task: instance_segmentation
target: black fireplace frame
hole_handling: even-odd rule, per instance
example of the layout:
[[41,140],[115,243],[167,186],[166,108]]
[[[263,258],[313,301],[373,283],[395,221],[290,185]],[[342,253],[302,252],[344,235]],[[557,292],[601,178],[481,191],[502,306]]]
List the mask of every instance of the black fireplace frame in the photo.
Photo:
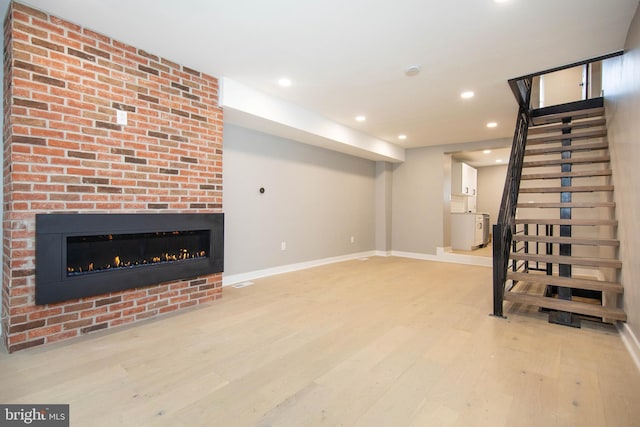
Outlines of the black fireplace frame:
[[[178,280],[186,280],[198,277],[222,272],[224,267],[224,213],[193,214],[187,213],[142,214],[138,213],[116,214],[53,213],[36,215],[35,301],[37,305],[41,305],[104,294]],[[106,270],[84,275],[71,276],[67,275],[66,247],[67,237],[112,234],[130,234],[193,230],[210,230],[210,248],[206,257],[179,262],[141,265],[133,268]]]

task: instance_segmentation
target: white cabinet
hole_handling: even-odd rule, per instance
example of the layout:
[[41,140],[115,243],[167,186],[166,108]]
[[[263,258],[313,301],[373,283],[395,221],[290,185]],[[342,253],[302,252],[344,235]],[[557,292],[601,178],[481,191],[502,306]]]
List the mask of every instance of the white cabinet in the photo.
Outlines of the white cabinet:
[[483,214],[465,213],[452,214],[451,223],[451,245],[453,250],[464,250],[469,251],[475,249],[484,245],[484,228],[486,225],[483,220]]
[[477,196],[477,170],[463,162],[458,162],[454,161],[452,164],[452,194],[471,196]]
[[467,165],[468,164],[463,164],[462,185],[462,189],[464,190],[468,188],[469,194],[471,196],[477,196],[477,169]]

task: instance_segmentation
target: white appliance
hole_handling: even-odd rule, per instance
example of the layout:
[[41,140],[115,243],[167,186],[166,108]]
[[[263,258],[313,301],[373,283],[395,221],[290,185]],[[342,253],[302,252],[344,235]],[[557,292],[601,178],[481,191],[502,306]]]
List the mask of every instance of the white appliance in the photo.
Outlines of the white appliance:
[[451,218],[451,245],[453,250],[465,250],[470,251],[485,246],[489,240],[489,214],[467,213],[452,213]]

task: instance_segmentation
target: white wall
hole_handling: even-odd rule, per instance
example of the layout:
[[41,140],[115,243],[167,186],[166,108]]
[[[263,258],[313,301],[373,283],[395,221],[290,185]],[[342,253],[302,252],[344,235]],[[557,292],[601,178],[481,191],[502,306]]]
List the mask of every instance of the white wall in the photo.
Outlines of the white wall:
[[[375,245],[375,213],[376,167],[375,162],[231,125],[225,125],[223,162],[224,170],[224,183],[223,198],[225,217],[225,276],[233,275],[373,250]],[[286,250],[281,250],[281,242],[286,242]],[[265,190],[263,195],[258,191],[262,186]],[[356,241],[351,243],[351,235]]]
[[625,310],[628,316],[627,325],[636,339],[640,338],[640,263],[638,259],[640,252],[640,240],[637,235],[640,224],[640,136],[640,14],[637,10],[627,37],[624,56],[605,61],[603,68],[603,88],[605,97],[612,170],[615,188],[616,214],[619,222],[620,256],[622,263],[621,281],[625,289],[624,296]]
[[542,107],[557,105],[565,103],[577,101],[582,99],[582,88],[580,85],[583,79],[583,72],[581,66],[550,73],[541,77],[542,94],[541,105]]
[[490,217],[490,224],[495,224],[497,220],[498,215],[507,172],[507,165],[498,165],[478,168],[478,185],[477,208],[477,212],[485,213],[489,213]]

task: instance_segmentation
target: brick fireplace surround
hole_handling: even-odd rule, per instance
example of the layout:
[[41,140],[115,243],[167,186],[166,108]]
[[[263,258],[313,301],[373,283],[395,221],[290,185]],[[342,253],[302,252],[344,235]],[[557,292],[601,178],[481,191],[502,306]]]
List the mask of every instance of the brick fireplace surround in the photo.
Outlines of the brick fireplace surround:
[[[42,306],[35,305],[35,214],[40,213],[164,213],[222,213],[222,110],[217,106],[218,88],[217,79],[15,2],[10,7],[5,23],[4,140],[4,242],[2,290],[2,339],[10,352],[139,321],[217,299],[222,295],[221,274],[161,284],[93,297]],[[128,112],[127,126],[115,124],[117,110]]]

